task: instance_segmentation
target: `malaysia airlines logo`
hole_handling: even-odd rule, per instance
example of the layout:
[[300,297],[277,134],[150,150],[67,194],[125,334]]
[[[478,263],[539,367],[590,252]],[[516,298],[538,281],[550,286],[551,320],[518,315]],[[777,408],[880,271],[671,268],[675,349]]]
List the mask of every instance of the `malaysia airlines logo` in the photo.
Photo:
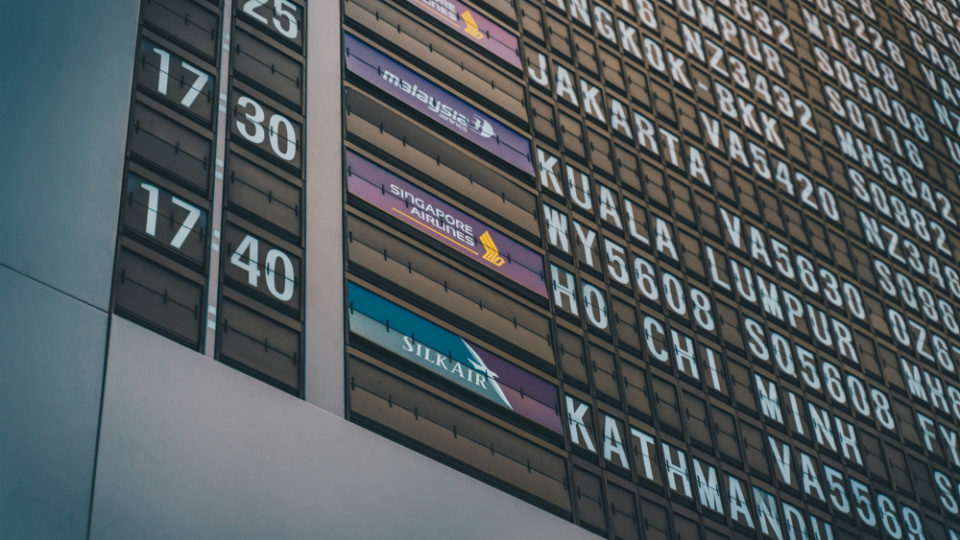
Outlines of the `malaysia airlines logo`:
[[495,137],[495,132],[491,124],[486,120],[474,114],[473,130],[484,138],[488,138]]
[[464,133],[472,132],[484,138],[492,138],[497,136],[492,124],[486,119],[474,113],[471,119],[465,114],[456,109],[455,106],[445,103],[441,100],[431,95],[425,90],[416,84],[411,84],[387,69],[382,69],[381,76],[383,80],[399,89],[403,92],[417,99],[425,104],[429,110],[435,114],[443,121]]

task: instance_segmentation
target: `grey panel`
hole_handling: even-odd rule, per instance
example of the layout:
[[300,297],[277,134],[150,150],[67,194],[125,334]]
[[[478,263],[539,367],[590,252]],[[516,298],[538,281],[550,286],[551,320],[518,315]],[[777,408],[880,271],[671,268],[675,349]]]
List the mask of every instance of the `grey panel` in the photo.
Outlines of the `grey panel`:
[[[128,174],[128,180],[122,204],[121,219],[124,232],[134,237],[166,255],[185,258],[194,264],[194,268],[201,270],[205,267],[206,257],[208,253],[206,242],[208,232],[208,213],[203,209],[181,199],[175,194],[138,176],[132,172]],[[185,225],[189,227],[187,234],[178,238]],[[150,204],[151,196],[155,197],[155,206],[152,210]]]
[[0,185],[0,254],[0,261],[106,310],[108,303],[119,202],[136,33],[138,1],[112,0],[91,3],[41,0],[5,3],[0,23],[0,74],[0,102],[4,103],[4,128],[0,137],[0,160],[4,165],[4,178]]
[[165,334],[192,347],[198,347],[202,335],[203,285],[170,269],[173,265],[154,262],[131,249],[122,246],[117,260],[118,276],[115,291],[115,311]]
[[266,159],[299,175],[302,169],[303,154],[302,150],[303,138],[303,128],[300,120],[285,111],[285,107],[241,86],[238,79],[233,79],[231,86],[231,96],[227,123],[230,130],[230,141],[249,148]]
[[209,188],[211,157],[213,150],[212,142],[205,137],[187,128],[167,115],[137,101],[132,108],[132,121],[130,137],[130,154],[142,160],[152,167],[172,176],[185,185],[196,190],[201,194],[206,195]]
[[163,32],[169,37],[197,53],[206,56],[208,60],[212,62],[216,56],[218,21],[217,15],[190,0],[153,0],[144,2],[144,25]]
[[238,26],[232,36],[233,56],[231,60],[231,67],[234,75],[243,77],[257,88],[276,98],[283,100],[298,112],[302,111],[301,100],[303,77],[303,68],[301,64],[284,53],[269,45]]
[[[252,1],[232,2],[236,19],[248,22],[250,26],[266,33],[281,43],[299,53],[303,47],[305,22],[303,17],[304,9],[301,4],[307,3],[302,0],[296,0],[292,2],[285,2],[284,11],[291,14],[296,23],[292,25],[285,21],[281,21],[279,27],[271,22],[271,3],[265,0]],[[316,23],[312,15],[309,21],[311,43],[320,24]],[[339,3],[325,2],[324,4],[333,8],[335,14],[339,9]],[[339,18],[335,21],[331,19],[330,24],[339,24]],[[338,40],[338,35],[332,37]],[[315,7],[311,5],[311,12]]]
[[303,213],[301,188],[288,182],[283,181],[277,172],[271,172],[236,152],[230,152],[226,162],[225,183],[225,204],[228,209],[248,219],[260,219],[258,223],[272,231],[285,233],[286,237],[296,240],[300,238],[302,230],[301,222]]
[[307,84],[307,145],[306,198],[305,325],[309,330],[305,337],[304,398],[309,401],[341,416],[345,415],[344,378],[344,321],[342,195],[343,188],[341,116],[341,101],[332,97],[341,94],[340,2],[312,2],[308,13],[310,33],[308,49]]
[[283,242],[261,232],[251,232],[252,227],[235,225],[232,221],[224,221],[222,237],[223,253],[222,281],[231,284],[236,289],[260,301],[271,305],[288,313],[294,317],[298,316],[301,308],[300,291],[302,281],[301,258],[295,249]]
[[[141,90],[164,103],[174,110],[202,120],[203,126],[210,127],[214,117],[214,88],[216,84],[216,74],[192,64],[192,60],[185,59],[175,52],[168,50],[168,46],[157,43],[147,38],[141,38],[136,59],[138,65],[136,85]],[[199,70],[208,77],[196,96],[188,97],[202,78],[195,71]],[[162,55],[166,55],[167,66],[165,70]],[[189,106],[184,105],[184,99],[188,100]]]
[[[202,355],[194,353],[128,321],[113,318],[96,487],[90,538],[461,538],[586,538],[589,534],[573,525],[398,445],[311,404],[285,394]],[[342,361],[335,349],[328,360]]]
[[96,438],[107,330],[107,314],[4,267],[0,267],[0,426],[0,538],[83,538],[86,531],[93,475]]
[[300,364],[302,355],[300,349],[300,338],[297,332],[233,301],[224,296],[220,306],[222,323],[217,327],[220,332],[220,359],[225,362],[267,377],[287,387],[292,393],[299,393]]

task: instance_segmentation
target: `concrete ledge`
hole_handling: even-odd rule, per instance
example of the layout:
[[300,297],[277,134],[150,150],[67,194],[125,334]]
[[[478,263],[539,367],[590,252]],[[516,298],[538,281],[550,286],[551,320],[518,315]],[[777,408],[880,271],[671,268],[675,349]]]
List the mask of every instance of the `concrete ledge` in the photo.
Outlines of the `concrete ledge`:
[[591,537],[585,530],[389,441],[309,403],[294,398],[115,316],[112,325],[97,475],[93,508],[91,538],[390,538],[550,538],[555,539]]

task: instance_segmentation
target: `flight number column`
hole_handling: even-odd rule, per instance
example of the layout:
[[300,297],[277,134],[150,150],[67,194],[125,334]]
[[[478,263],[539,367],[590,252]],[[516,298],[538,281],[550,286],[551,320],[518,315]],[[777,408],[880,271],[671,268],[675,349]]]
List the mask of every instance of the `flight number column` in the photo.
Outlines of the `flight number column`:
[[194,350],[202,350],[205,327],[206,298],[212,201],[212,178],[217,109],[216,90],[221,10],[218,2],[194,2],[187,0],[160,0],[142,3],[137,48],[113,286],[112,310]]
[[248,0],[234,2],[229,47],[230,60],[225,100],[227,112],[222,159],[222,218],[219,222],[219,242],[220,272],[217,280],[216,357],[223,362],[293,394],[303,395],[303,296],[305,156],[302,151],[305,132],[305,3],[288,0],[262,1]]

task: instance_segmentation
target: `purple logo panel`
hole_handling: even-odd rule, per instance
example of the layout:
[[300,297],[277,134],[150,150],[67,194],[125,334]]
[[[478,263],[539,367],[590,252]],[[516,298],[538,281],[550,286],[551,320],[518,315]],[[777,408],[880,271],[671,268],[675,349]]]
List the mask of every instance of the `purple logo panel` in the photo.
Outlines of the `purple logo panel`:
[[529,139],[511,129],[364,43],[349,33],[344,33],[345,61],[347,69],[377,87],[457,133],[503,160],[532,175],[534,171],[531,156]]
[[457,0],[406,0],[411,4],[419,8],[438,20],[467,36],[484,48],[510,63],[519,69],[523,69],[518,50],[518,38],[500,26],[472,10]]
[[517,366],[474,343],[467,340],[352,282],[348,282],[349,322],[350,332],[380,345],[396,355],[432,372],[474,393],[543,425],[558,433],[563,433],[557,386]]
[[547,293],[543,272],[543,261],[542,256],[466,213],[411,184],[371,162],[348,150],[346,154],[348,191],[382,210],[394,218],[414,227],[441,242],[467,255],[478,264],[489,268],[545,297]]

